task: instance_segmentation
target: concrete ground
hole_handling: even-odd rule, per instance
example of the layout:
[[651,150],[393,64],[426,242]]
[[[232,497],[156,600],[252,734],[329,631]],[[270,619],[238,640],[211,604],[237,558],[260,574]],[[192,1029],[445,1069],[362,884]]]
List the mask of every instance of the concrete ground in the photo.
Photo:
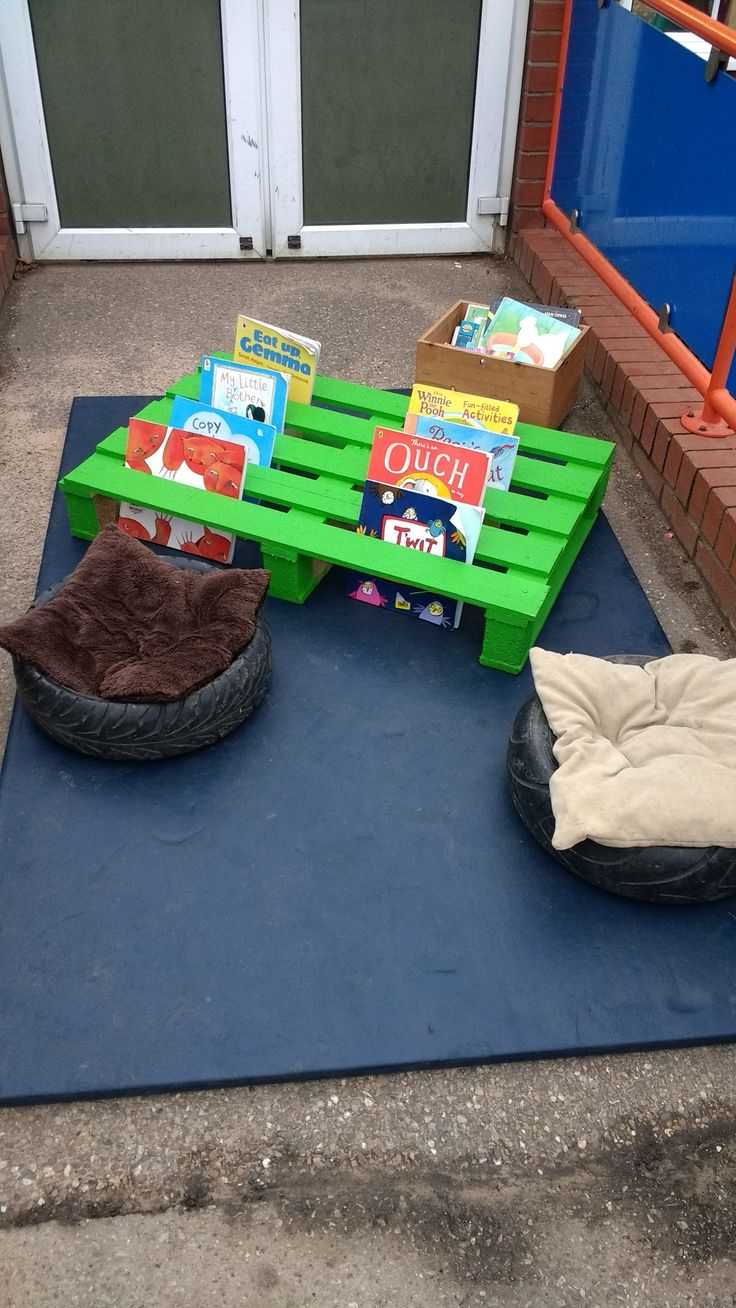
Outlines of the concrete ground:
[[[303,1308],[449,1307],[570,1308],[575,1305],[695,1308],[736,1304],[736,1088],[732,1047],[710,1048],[251,1088],[0,1111],[0,1308],[46,1308],[59,1303],[87,1308],[202,1308]],[[236,311],[244,309],[322,339],[324,371],[385,387],[411,382],[415,338],[453,300],[530,291],[511,261],[481,258],[284,265],[59,266],[36,269],[14,285],[0,315],[0,350],[3,384],[0,617],[18,614],[31,599],[70,401],[75,394],[159,393],[208,349],[229,347]],[[625,452],[620,448],[605,509],[675,649],[734,655],[734,642]],[[610,439],[615,435],[588,381],[567,427]],[[12,695],[9,661],[2,660],[1,707],[4,721]]]

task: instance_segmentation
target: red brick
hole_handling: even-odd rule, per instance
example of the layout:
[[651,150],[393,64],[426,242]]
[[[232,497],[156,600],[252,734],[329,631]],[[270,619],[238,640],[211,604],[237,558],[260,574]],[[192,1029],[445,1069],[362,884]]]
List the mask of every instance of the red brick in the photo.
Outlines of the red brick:
[[[621,399],[620,408],[621,418],[626,424],[630,423],[634,406],[638,393],[636,381],[627,376]],[[623,362],[616,365],[624,372],[628,374],[628,369],[627,362]]]
[[[664,470],[666,479],[671,486],[675,486],[681,465],[681,461],[684,453],[692,451],[708,452],[712,453],[711,442],[706,438],[700,437],[684,430],[676,419],[660,419],[660,426],[666,429],[671,439],[667,459]],[[719,441],[719,447],[726,448],[736,452],[736,437]],[[736,453],[733,458],[736,462]]]
[[663,471],[669,449],[671,438],[670,433],[663,426],[660,419],[655,433],[655,437],[650,456],[654,465],[658,470]]
[[726,508],[722,518],[714,550],[716,556],[725,568],[729,569],[736,551],[736,508]]
[[530,30],[548,32],[548,31],[561,32],[564,12],[564,0],[534,0],[530,20]]
[[609,295],[600,294],[596,292],[589,295],[576,295],[576,307],[580,309],[583,316],[586,320],[593,317],[619,318],[630,319],[629,313],[626,307]]
[[648,456],[651,453],[654,442],[658,419],[652,408],[647,406],[643,423],[639,439],[641,447]]
[[644,332],[629,315],[622,317],[607,314],[604,312],[586,315],[586,321],[599,338],[608,342],[627,340],[635,344],[640,341],[644,342],[647,338]]
[[693,485],[694,480],[698,472],[703,469],[725,468],[736,467],[736,451],[730,449],[724,450],[703,449],[701,441],[701,446],[694,449],[690,449],[683,452],[674,493],[683,504],[687,504]]
[[659,498],[664,484],[662,476],[653,466],[651,462],[640,446],[633,444],[631,452],[634,461],[640,469],[645,480],[656,497]]
[[548,30],[544,32],[536,30],[530,32],[526,55],[526,61],[527,65],[540,63],[545,64],[550,63],[557,64],[559,60],[561,41],[560,33]]
[[618,409],[622,409],[622,402],[624,394],[624,390],[626,386],[632,387],[624,371],[621,366],[612,360],[615,370],[614,380],[610,392],[610,398],[613,405]]
[[0,214],[0,235],[8,235],[11,231],[9,216],[6,211]]
[[531,228],[541,228],[544,224],[544,217],[539,208],[525,208],[514,205],[513,214],[513,223],[515,230],[519,231]]
[[638,440],[641,434],[647,410],[647,405],[643,399],[637,392],[628,425],[634,437]]
[[634,359],[626,361],[624,370],[628,377],[649,379],[652,385],[656,386],[661,375],[663,385],[669,384],[669,377],[683,377],[676,365],[662,355],[662,362],[655,365],[650,359]]
[[523,123],[551,123],[553,110],[554,98],[553,94],[538,94],[525,92],[522,97],[522,101],[520,117]]
[[557,60],[551,63],[531,64],[527,66],[524,82],[525,91],[533,93],[555,92],[558,69],[558,64]]
[[736,616],[736,581],[723,568],[708,545],[700,539],[696,550],[695,561],[720,606],[732,624]]
[[678,539],[690,556],[694,553],[698,536],[698,529],[684,510],[668,486],[665,485],[662,490],[661,499],[661,506]]
[[709,495],[700,525],[700,534],[710,546],[715,546],[726,506],[725,506],[719,489]]
[[616,361],[625,364],[635,361],[647,362],[652,366],[658,366],[659,360],[663,358],[661,350],[651,339],[637,340],[632,343],[628,341],[612,341],[609,347],[609,351]]
[[520,152],[517,156],[515,169],[517,178],[528,180],[543,180],[546,172],[547,158],[547,153],[534,153]]
[[605,349],[597,342],[592,361],[588,361],[588,368],[595,381],[600,385],[607,359],[607,355]]
[[532,181],[521,180],[516,182],[514,193],[514,203],[523,207],[541,207],[544,194],[544,188],[542,180]]
[[521,124],[518,140],[518,149],[525,152],[548,151],[550,140],[551,125],[545,123],[528,122]]
[[709,496],[712,491],[730,491],[732,495],[726,495],[724,501],[730,507],[736,505],[736,465],[725,468],[707,468],[697,471],[688,505],[688,510],[694,521],[701,523]]
[[605,359],[600,384],[601,389],[605,397],[610,397],[617,380],[618,366],[608,353],[604,351]]
[[[683,386],[674,385],[649,386],[645,384],[646,378],[638,378],[635,387],[637,391],[644,399],[648,403],[654,404],[671,403],[679,405],[681,413],[685,411],[689,403],[695,398],[700,399],[700,395],[687,383]],[[669,379],[662,379],[666,382]]]

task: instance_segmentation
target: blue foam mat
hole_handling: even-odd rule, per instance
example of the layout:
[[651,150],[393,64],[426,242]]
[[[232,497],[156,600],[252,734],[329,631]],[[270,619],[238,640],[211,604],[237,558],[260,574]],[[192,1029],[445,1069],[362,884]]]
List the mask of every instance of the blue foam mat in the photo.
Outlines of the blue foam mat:
[[[479,667],[480,615],[467,609],[459,632],[440,631],[345,599],[343,577],[334,570],[302,608],[269,600],[275,669],[270,695],[248,724],[215,748],[164,764],[135,765],[94,763],[50,743],[15,709],[0,792],[0,1102],[14,1102],[722,1040],[734,1036],[736,915],[730,902],[691,909],[654,908],[608,896],[574,878],[536,847],[512,811],[505,782],[505,745],[514,713],[531,688],[528,671],[517,678]],[[617,651],[665,653],[666,640],[607,523],[599,520],[539,640],[549,648],[601,654]],[[101,437],[142,406],[145,396],[74,401],[63,466],[78,464]],[[69,572],[85,548],[71,536],[57,495],[38,581],[43,588]],[[240,562],[256,560],[251,547],[241,547]]]

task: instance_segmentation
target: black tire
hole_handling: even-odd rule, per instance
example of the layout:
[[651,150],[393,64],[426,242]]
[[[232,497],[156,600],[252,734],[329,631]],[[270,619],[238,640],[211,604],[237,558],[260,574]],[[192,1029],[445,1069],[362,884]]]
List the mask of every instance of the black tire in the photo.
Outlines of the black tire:
[[[102,759],[128,761],[151,761],[191,752],[212,744],[229,734],[253,712],[265,695],[271,678],[271,639],[265,620],[261,613],[252,640],[219,676],[179,700],[166,702],[144,702],[114,701],[73,692],[27,663],[13,659],[18,696],[35,724],[55,741],[84,754]],[[177,560],[170,563],[204,572],[211,566],[198,560]],[[63,582],[38,597],[37,607],[55,596]]]
[[[599,888],[622,896],[661,904],[680,905],[711,901],[736,893],[736,850],[719,847],[700,848],[654,847],[613,848],[587,840],[564,852],[554,849],[551,842],[555,824],[548,783],[557,766],[553,751],[554,737],[539,699],[535,694],[519,710],[512,729],[507,752],[507,765],[513,804],[523,823],[542,847],[571,872]],[[641,666],[656,656],[611,656],[610,661]]]

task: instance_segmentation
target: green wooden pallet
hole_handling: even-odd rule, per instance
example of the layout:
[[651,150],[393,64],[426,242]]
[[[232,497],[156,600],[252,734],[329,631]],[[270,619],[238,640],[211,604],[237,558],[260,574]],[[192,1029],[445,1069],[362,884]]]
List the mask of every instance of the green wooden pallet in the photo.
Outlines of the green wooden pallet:
[[[270,595],[298,603],[304,602],[332,564],[423,590],[431,590],[482,608],[486,616],[480,663],[514,673],[519,671],[593,523],[605,491],[614,445],[602,441],[521,424],[516,428],[521,440],[510,491],[488,490],[485,500],[486,518],[472,565],[411,551],[355,532],[375,425],[401,427],[408,403],[407,397],[325,377],[318,377],[311,406],[289,403],[285,422],[290,434],[277,436],[272,467],[248,467],[245,490],[259,502],[238,501],[124,468],[126,429],[120,428],[101,441],[94,454],[61,480],[73,535],[91,540],[106,521],[114,520],[115,506],[125,500],[258,542],[271,577]],[[175,395],[198,399],[199,372],[181,378],[163,398],[147,405],[138,415],[155,422],[167,422]]]

